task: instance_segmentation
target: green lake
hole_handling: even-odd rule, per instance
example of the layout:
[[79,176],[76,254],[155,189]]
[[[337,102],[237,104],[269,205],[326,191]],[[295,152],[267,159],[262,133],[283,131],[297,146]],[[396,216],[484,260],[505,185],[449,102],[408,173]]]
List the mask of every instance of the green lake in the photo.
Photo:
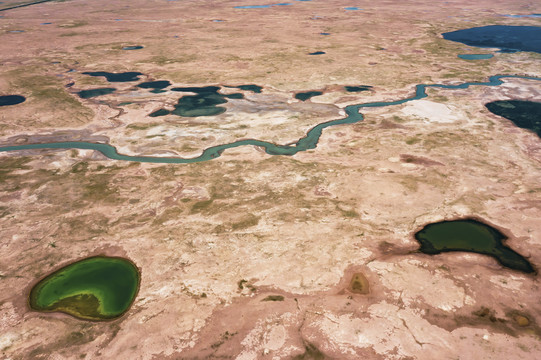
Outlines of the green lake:
[[29,305],[34,310],[48,312],[63,312],[78,318],[89,320],[107,320],[119,317],[129,309],[134,300],[139,288],[140,276],[137,267],[129,260],[116,257],[97,256],[81,260],[64,267],[47,276],[32,288],[29,297]]
[[494,257],[502,266],[527,273],[531,273],[535,272],[533,266],[522,256],[510,248],[504,245],[503,242],[507,237],[494,228],[478,221],[471,219],[465,219],[463,220],[445,221],[429,224],[415,234],[416,240],[421,244],[420,251],[431,255],[454,251],[470,252],[487,255]]

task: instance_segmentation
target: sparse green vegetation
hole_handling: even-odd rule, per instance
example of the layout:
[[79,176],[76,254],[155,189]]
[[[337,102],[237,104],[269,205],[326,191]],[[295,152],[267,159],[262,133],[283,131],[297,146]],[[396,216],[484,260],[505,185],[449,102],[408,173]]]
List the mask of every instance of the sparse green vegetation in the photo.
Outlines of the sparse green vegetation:
[[109,185],[110,180],[110,176],[98,174],[91,177],[89,182],[83,185],[83,194],[82,199],[89,201],[111,201],[115,196],[115,192],[114,188]]
[[393,115],[393,121],[397,123],[403,123],[407,121],[407,120],[397,115]]
[[208,200],[200,201],[195,203],[192,207],[190,213],[192,213],[190,214],[199,213],[210,207],[210,206],[214,201],[214,199],[210,199]]
[[71,125],[79,126],[91,120],[94,114],[92,110],[82,105],[75,97],[71,95],[65,90],[61,79],[51,75],[40,75],[47,72],[39,68],[22,66],[5,74],[4,78],[10,83],[13,92],[24,94],[27,98],[28,105],[35,109],[40,108],[39,117],[22,106],[20,117],[26,118],[25,123],[26,126],[36,126],[40,128],[47,126],[61,127]]
[[242,290],[246,288],[250,290],[251,292],[255,292],[256,290],[256,289],[253,285],[249,284],[247,280],[243,279],[237,283],[238,287],[238,289],[242,291]]
[[252,227],[258,224],[260,219],[261,218],[252,214],[248,214],[244,219],[238,222],[236,222],[231,225],[233,231],[234,230],[241,230]]
[[128,129],[137,130],[147,130],[153,127],[160,125],[159,123],[130,123],[132,124],[128,124],[126,128]]
[[[168,208],[158,217],[154,218],[154,219],[153,223],[157,225],[162,224],[168,221],[178,219],[184,214],[184,209],[175,206],[173,207]],[[147,220],[151,220],[150,216]]]
[[345,210],[337,206],[336,209],[339,210],[343,217],[350,218],[358,218],[359,216],[359,215],[356,211],[352,209],[348,210]]

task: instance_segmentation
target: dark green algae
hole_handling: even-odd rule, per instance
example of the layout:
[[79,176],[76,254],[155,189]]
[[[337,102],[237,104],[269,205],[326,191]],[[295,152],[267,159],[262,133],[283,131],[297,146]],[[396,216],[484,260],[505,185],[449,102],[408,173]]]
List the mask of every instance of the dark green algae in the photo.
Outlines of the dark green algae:
[[525,258],[502,243],[508,238],[495,228],[473,219],[463,219],[461,220],[445,221],[429,224],[415,234],[415,238],[421,245],[419,251],[431,255],[439,254],[443,252],[459,251],[470,252],[492,256],[503,266],[508,268],[526,273],[534,273],[535,269]]
[[32,310],[47,312],[62,312],[81,319],[98,321],[103,320],[110,320],[120,317],[130,308],[138,292],[140,281],[140,274],[135,264],[125,258],[97,256],[84,259],[73,263],[59,269],[44,278],[33,287],[29,295],[29,305]]

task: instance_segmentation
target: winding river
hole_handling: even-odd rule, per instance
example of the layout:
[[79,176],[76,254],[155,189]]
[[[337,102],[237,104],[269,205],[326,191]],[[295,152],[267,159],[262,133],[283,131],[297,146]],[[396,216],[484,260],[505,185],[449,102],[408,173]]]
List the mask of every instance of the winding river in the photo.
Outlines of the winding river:
[[243,146],[257,146],[265,149],[266,153],[272,155],[294,155],[299,152],[316,148],[318,142],[325,128],[337,125],[358,123],[365,118],[358,110],[365,108],[392,106],[428,97],[425,89],[430,88],[455,89],[465,89],[471,86],[498,86],[504,83],[502,79],[511,78],[541,81],[541,78],[515,75],[497,75],[489,77],[488,82],[467,82],[456,85],[432,84],[418,84],[415,88],[415,96],[399,100],[383,102],[372,102],[347,106],[345,110],[347,117],[321,123],[309,130],[305,136],[292,145],[278,145],[273,143],[255,139],[247,139],[211,147],[204,150],[201,155],[193,158],[138,156],[125,155],[117,152],[116,148],[108,144],[85,142],[61,142],[8,146],[0,147],[0,152],[43,149],[84,149],[97,150],[110,159],[128,161],[152,163],[171,163],[176,164],[193,163],[211,160],[217,158],[227,149]]

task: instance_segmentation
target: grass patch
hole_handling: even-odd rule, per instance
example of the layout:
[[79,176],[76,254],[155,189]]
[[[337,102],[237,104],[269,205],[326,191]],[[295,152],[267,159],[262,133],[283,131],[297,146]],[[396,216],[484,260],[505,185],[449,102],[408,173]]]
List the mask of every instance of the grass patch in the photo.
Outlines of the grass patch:
[[190,211],[190,214],[200,213],[207,209],[211,206],[214,201],[214,199],[208,199],[210,200],[200,201],[195,203],[192,207]]
[[407,138],[405,142],[407,143],[405,144],[411,145],[415,144],[421,141],[421,139],[417,137],[409,137],[411,138]]
[[232,230],[240,230],[248,228],[256,225],[259,223],[260,217],[256,216],[252,214],[249,214],[246,218],[238,222],[233,223],[231,226]]
[[[35,75],[35,71],[46,71],[42,69],[25,66],[9,72],[4,78],[10,83],[11,87],[10,92],[19,93],[27,97],[27,103],[23,104],[19,116],[26,119],[26,126],[35,123],[38,125],[60,127],[76,125],[80,125],[91,120],[94,114],[92,110],[84,106],[74,97],[65,90],[62,81],[56,77],[45,75]],[[39,108],[39,114],[35,111]]]
[[129,129],[136,130],[146,130],[155,126],[157,126],[160,124],[156,123],[132,123],[134,124],[130,124],[125,128]]
[[96,174],[89,178],[87,182],[82,186],[82,200],[94,202],[101,201],[110,202],[116,202],[117,198],[116,190],[110,185],[111,175],[103,174]]

